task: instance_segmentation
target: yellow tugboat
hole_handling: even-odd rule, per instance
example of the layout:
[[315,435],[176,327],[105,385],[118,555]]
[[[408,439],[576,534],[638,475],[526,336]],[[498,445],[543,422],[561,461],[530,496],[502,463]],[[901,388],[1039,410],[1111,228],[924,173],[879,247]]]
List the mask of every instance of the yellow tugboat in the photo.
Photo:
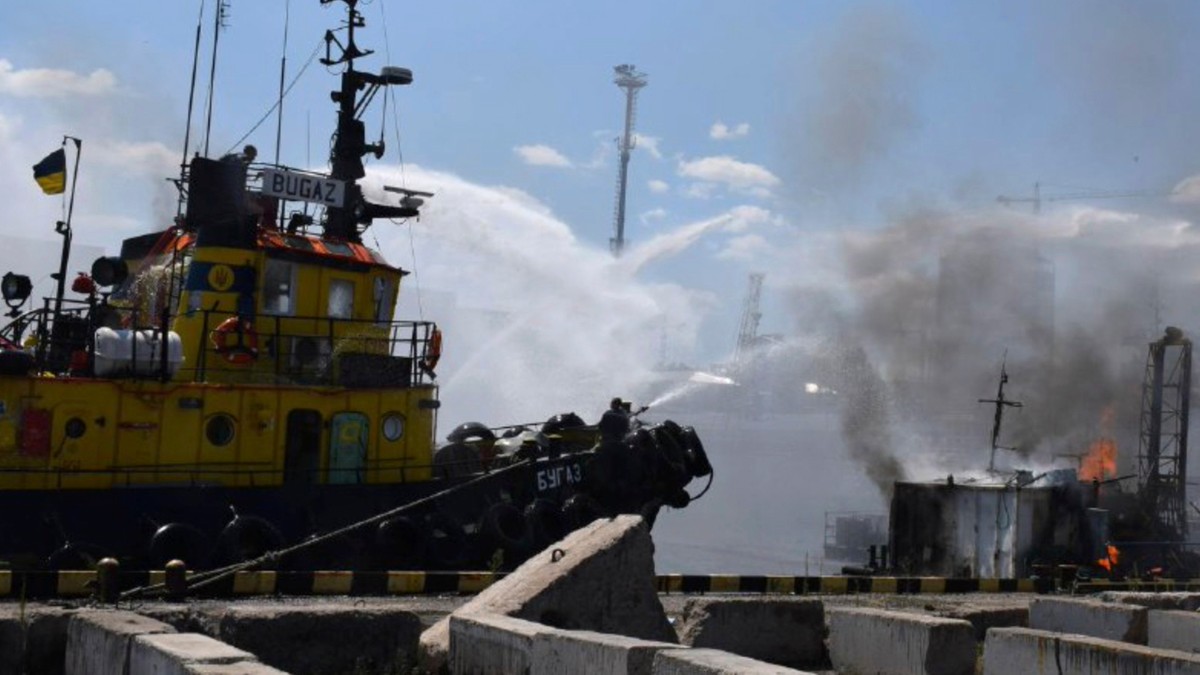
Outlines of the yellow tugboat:
[[356,70],[355,29],[366,25],[353,0],[341,0],[347,7],[344,42],[328,31],[325,65],[345,67],[333,98],[339,107],[328,175],[256,162],[253,149],[218,159],[192,157],[180,181],[182,213],[169,228],[125,240],[119,256],[99,259],[64,292],[70,221],[62,225],[64,252],[57,295],[29,311],[30,279],[10,272],[0,285],[13,321],[0,332],[0,534],[0,558],[16,568],[85,568],[101,556],[118,556],[126,567],[156,568],[177,557],[197,569],[248,559],[470,481],[469,486],[412,511],[282,560],[283,565],[446,569],[512,565],[590,518],[616,512],[644,512],[653,519],[660,505],[686,506],[690,479],[712,473],[694,431],[669,422],[602,443],[597,430],[573,414],[555,416],[539,429],[511,429],[503,439],[481,423],[461,425],[440,449],[435,440],[440,333],[432,322],[395,320],[393,312],[405,272],[361,242],[373,219],[414,217],[427,194],[399,189],[396,204],[372,203],[359,188],[365,154],[384,155],[383,143],[367,144],[361,112],[380,89],[412,82],[408,69],[386,67],[378,75]]

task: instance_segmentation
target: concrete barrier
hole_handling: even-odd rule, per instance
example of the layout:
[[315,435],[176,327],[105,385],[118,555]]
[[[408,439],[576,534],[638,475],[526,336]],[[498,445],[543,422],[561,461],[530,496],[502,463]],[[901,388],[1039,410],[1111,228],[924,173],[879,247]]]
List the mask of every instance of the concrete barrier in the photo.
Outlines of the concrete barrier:
[[[622,515],[611,519],[600,519],[580,529],[528,560],[508,576],[492,585],[453,613],[457,615],[487,613],[507,615],[555,627],[576,630],[591,630],[656,641],[677,642],[677,637],[666,617],[656,591],[653,561],[653,543],[648,529],[639,516]],[[448,617],[425,631],[420,637],[420,666],[431,672],[439,671],[446,665],[450,636]]]
[[73,616],[68,623],[64,675],[91,675],[95,673],[112,673],[116,675],[128,673],[130,645],[134,637],[139,635],[175,633],[175,629],[168,624],[127,611],[106,611],[99,610],[81,612]]
[[653,675],[781,675],[788,674],[813,675],[805,671],[801,671],[772,664],[714,649],[678,649],[664,650],[655,653],[653,667]]
[[679,632],[681,643],[692,647],[717,649],[760,660],[791,667],[816,667],[825,663],[825,620],[823,603],[818,600],[794,598],[698,598],[689,601],[684,608]]
[[204,635],[193,633],[166,633],[134,636],[129,655],[129,672],[150,675],[182,675],[195,672],[195,667],[220,665],[233,666],[246,662],[255,663],[256,659],[253,655]]
[[482,613],[461,615],[452,614],[449,618],[450,641],[448,663],[450,672],[457,674],[486,675],[506,675],[510,673],[531,673],[534,640],[548,628],[536,623],[502,615]]
[[996,627],[1028,627],[1029,619],[1029,606],[1013,607],[993,607],[965,604],[936,613],[945,618],[966,620],[971,624],[974,630],[976,641],[980,643],[984,641],[988,629]]
[[1098,598],[1105,602],[1143,606],[1150,609],[1194,611],[1200,609],[1200,593],[1188,592],[1157,592],[1107,591],[1099,594]]
[[1191,653],[1200,651],[1200,613],[1192,611],[1166,610],[1150,610],[1147,619],[1147,645],[1154,648],[1179,650]]
[[289,675],[285,671],[281,671],[261,663],[241,661],[229,664],[192,664],[185,666],[183,672],[189,675]]
[[1159,649],[1129,643],[1086,636],[1023,628],[996,628],[988,631],[983,656],[983,675],[1091,675],[1095,673],[1108,673],[1114,675],[1200,675],[1200,656],[1173,650]]
[[587,631],[572,631],[552,629],[538,635],[533,646],[530,674],[558,675],[564,673],[588,673],[592,675],[652,675],[655,655],[662,650],[680,648],[676,644]]
[[1078,634],[1110,640],[1116,640],[1137,644],[1146,644],[1146,623],[1147,609],[1139,605],[1106,603],[1097,600],[1069,598],[1036,598],[1030,603],[1029,628],[1057,632]]
[[68,623],[75,610],[27,604],[5,604],[0,609],[0,675],[24,675],[29,672],[41,675],[62,675],[64,669]]
[[200,607],[191,613],[192,629],[254,654],[262,662],[286,671],[323,673],[388,672],[409,669],[416,663],[417,645],[422,629],[420,617],[413,612],[385,605],[355,606],[351,604],[306,603],[302,604],[248,604],[214,608]]
[[828,644],[830,659],[835,670],[850,673],[945,675],[971,675],[975,672],[976,644],[973,626],[967,621],[916,614],[865,608],[828,608],[826,613],[829,633]]

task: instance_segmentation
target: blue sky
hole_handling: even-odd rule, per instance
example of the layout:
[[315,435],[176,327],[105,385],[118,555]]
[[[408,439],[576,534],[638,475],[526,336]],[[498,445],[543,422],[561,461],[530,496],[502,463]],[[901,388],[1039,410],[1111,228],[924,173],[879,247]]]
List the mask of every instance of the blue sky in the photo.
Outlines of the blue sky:
[[[358,42],[377,51],[359,65],[370,70],[389,63],[413,68],[415,84],[395,91],[406,181],[421,190],[415,167],[488,189],[482,200],[518,198],[528,209],[516,218],[550,218],[578,247],[602,253],[611,234],[617,164],[614,143],[622,124],[623,96],[612,82],[612,66],[631,62],[650,76],[639,100],[637,127],[642,141],[631,162],[627,235],[635,246],[657,240],[671,251],[636,271],[640,283],[684,288],[703,320],[687,326],[670,356],[695,363],[722,359],[732,346],[749,271],[767,273],[762,331],[789,332],[798,318],[784,309],[786,290],[834,268],[841,237],[882,231],[914,209],[961,211],[968,220],[995,208],[996,194],[1027,194],[1041,180],[1049,193],[1068,188],[1163,191],[1196,172],[1200,135],[1195,132],[1200,84],[1187,67],[1198,60],[1200,6],[1187,2],[753,2],[565,3],[548,1],[423,3],[375,0],[360,7],[368,20]],[[24,234],[59,215],[58,202],[38,195],[27,169],[67,133],[86,139],[76,229],[78,241],[109,247],[171,214],[171,192],[165,180],[181,151],[198,1],[100,3],[53,0],[4,4],[0,17],[0,166]],[[210,154],[225,152],[262,116],[276,96],[285,7],[289,9],[288,78],[293,77],[343,11],[340,2],[322,8],[316,0],[231,0],[218,60]],[[313,62],[286,101],[283,163],[322,163],[334,110],[327,96],[336,80]],[[201,136],[213,1],[207,0],[193,149]],[[392,107],[386,123],[389,154],[375,170],[400,176]],[[265,158],[274,154],[274,117],[249,137]],[[1169,219],[1192,217],[1176,203],[1144,207]],[[370,136],[380,133],[379,105],[366,117]],[[429,288],[453,287],[455,277],[429,277]],[[436,238],[439,225],[431,211],[421,230]],[[689,236],[688,226],[732,215]],[[512,223],[496,221],[488,224],[501,233]]]

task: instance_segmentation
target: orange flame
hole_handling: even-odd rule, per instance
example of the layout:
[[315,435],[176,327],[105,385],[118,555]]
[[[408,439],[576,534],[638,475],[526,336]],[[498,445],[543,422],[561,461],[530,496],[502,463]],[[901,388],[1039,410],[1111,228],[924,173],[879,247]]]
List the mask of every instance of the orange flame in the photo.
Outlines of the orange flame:
[[1119,561],[1120,552],[1118,548],[1110,544],[1106,546],[1107,557],[1099,559],[1097,562],[1098,566],[1111,573]]
[[1079,479],[1084,481],[1099,480],[1115,477],[1117,469],[1116,462],[1117,449],[1115,439],[1104,437],[1096,440],[1090,445],[1086,454],[1082,457],[1078,473]]
[[1117,448],[1113,433],[1115,418],[1115,407],[1108,404],[1101,413],[1099,438],[1092,442],[1087,451],[1080,459],[1078,474],[1079,479],[1084,481],[1099,480],[1104,480],[1115,477],[1117,473]]

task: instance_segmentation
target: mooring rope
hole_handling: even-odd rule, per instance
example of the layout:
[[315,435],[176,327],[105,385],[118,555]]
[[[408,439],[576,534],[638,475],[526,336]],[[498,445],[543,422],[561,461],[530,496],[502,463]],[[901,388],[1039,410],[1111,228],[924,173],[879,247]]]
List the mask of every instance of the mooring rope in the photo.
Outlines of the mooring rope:
[[[187,587],[189,591],[210,585],[241,571],[246,571],[262,564],[276,561],[285,556],[310,547],[430,503],[462,490],[530,464],[532,460],[526,459],[498,470],[487,473],[455,486],[340,528],[319,536],[315,536],[288,547],[267,552],[253,559],[236,563],[221,568],[196,573],[188,579]],[[134,588],[123,592],[119,595],[119,601],[129,600],[151,594],[166,594],[166,583],[159,583]]]

